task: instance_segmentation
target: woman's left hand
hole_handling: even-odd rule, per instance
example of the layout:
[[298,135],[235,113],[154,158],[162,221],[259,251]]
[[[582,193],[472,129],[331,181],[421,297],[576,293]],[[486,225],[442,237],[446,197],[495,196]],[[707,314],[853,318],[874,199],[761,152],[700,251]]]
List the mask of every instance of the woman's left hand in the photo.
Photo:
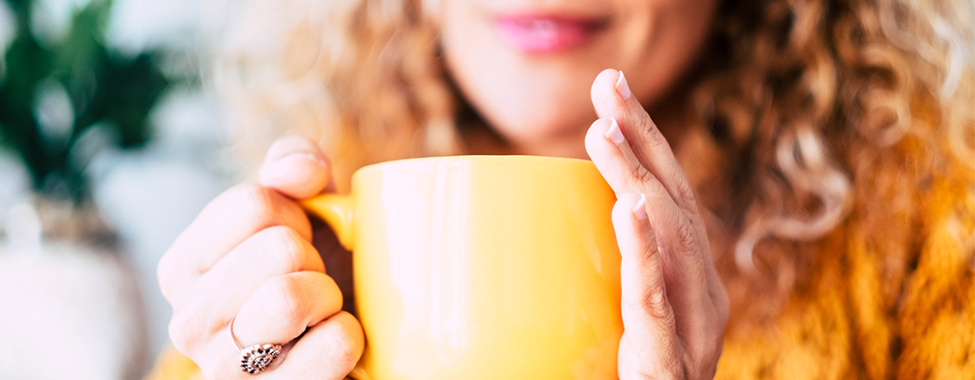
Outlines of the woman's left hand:
[[699,213],[693,190],[674,156],[668,143],[629,88],[621,72],[614,70],[603,70],[594,81],[590,95],[600,119],[591,126],[586,137],[586,148],[593,162],[619,197],[612,216],[621,254],[622,316],[625,329],[619,347],[618,371],[620,379],[710,379],[714,376],[722,348],[722,337],[728,314],[728,298],[714,267],[706,230]]

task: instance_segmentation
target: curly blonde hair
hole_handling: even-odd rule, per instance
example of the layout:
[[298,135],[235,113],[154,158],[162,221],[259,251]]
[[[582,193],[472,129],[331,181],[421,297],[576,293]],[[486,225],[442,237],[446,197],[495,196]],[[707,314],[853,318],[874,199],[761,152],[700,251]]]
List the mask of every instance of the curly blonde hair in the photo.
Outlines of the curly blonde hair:
[[[773,274],[779,291],[787,291],[803,269],[790,242],[820,239],[853,214],[861,216],[868,231],[883,230],[892,199],[877,199],[876,187],[884,183],[911,190],[949,164],[972,170],[975,165],[975,4],[964,0],[911,1],[903,0],[723,0],[711,36],[693,80],[687,108],[692,120],[692,144],[677,156],[711,160],[714,166],[682,161],[704,202],[717,251],[727,251],[731,261],[721,275],[728,278],[762,269]],[[241,150],[259,152],[278,134],[294,132],[318,138],[335,159],[339,189],[346,188],[352,171],[363,164],[398,158],[471,152],[464,142],[466,124],[460,114],[469,107],[453,87],[438,55],[437,1],[401,0],[284,1],[250,0],[227,31],[214,71],[214,82],[231,104]],[[923,159],[910,159],[903,146],[920,144]],[[904,167],[884,175],[876,174],[879,167]]]
[[[864,233],[880,240],[913,236],[915,231],[894,230],[890,218],[919,213],[915,192],[951,165],[969,173],[975,166],[975,40],[975,4],[964,1],[877,1],[871,0],[727,1],[722,4],[702,71],[690,100],[702,142],[690,157],[710,157],[709,172],[698,174],[696,181],[711,181],[712,186],[697,186],[716,221],[708,226],[715,235],[718,265],[734,299],[781,300],[812,272],[814,258],[802,256],[809,248],[795,243],[820,239],[845,221],[855,220]],[[742,307],[762,310],[740,313],[760,324],[761,317],[774,315],[781,303],[765,302]],[[912,257],[905,252],[887,252],[892,266],[906,269]],[[973,233],[969,231],[957,237],[972,250]],[[756,276],[756,265],[772,276]],[[975,183],[964,184],[975,195]]]
[[[319,1],[297,0],[275,1],[251,0],[241,9],[236,22],[228,26],[215,61],[212,81],[232,110],[238,146],[246,158],[258,157],[274,137],[287,133],[296,133],[317,139],[334,158],[335,174],[340,189],[347,188],[352,171],[364,165],[387,160],[419,156],[459,154],[464,152],[454,119],[459,97],[448,83],[440,61],[438,49],[438,29],[430,16],[432,8],[423,9],[418,1]],[[254,162],[250,162],[243,167],[253,167]]]

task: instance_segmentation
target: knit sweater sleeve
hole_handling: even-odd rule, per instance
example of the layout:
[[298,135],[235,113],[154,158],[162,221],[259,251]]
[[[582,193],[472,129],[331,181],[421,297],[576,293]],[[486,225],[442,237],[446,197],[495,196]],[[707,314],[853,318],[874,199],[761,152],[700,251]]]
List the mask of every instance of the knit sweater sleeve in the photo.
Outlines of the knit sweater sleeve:
[[[908,197],[914,212],[901,215],[894,211],[883,233],[870,233],[861,228],[862,219],[854,218],[817,244],[814,276],[803,292],[794,292],[775,321],[747,330],[730,326],[716,379],[836,379],[857,378],[880,379],[975,379],[975,281],[973,259],[975,255],[975,179],[970,168],[963,167],[930,179],[920,191]],[[892,188],[891,193],[877,195],[892,197],[904,188]]]

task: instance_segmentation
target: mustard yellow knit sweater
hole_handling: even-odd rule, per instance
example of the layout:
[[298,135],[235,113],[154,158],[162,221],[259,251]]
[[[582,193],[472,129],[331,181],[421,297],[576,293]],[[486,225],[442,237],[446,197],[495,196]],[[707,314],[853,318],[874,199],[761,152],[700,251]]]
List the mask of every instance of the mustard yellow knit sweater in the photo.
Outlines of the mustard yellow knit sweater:
[[[868,216],[854,214],[846,224],[815,245],[815,261],[811,279],[791,293],[787,304],[770,325],[744,329],[729,324],[724,340],[725,348],[719,363],[716,379],[956,379],[975,380],[975,213],[975,177],[970,167],[954,162],[937,175],[923,180],[921,189],[900,189],[896,186],[869,186],[879,200],[891,200],[900,195],[902,203],[890,201],[883,232],[868,234],[860,226]],[[904,200],[913,207],[900,207]]]
[[[747,328],[729,325],[717,375],[717,379],[930,379],[975,380],[975,283],[973,279],[975,235],[975,175],[969,166],[954,164],[938,175],[925,180],[919,189],[908,189],[907,200],[913,204],[903,212],[891,210],[888,230],[882,234],[867,234],[860,226],[863,220],[855,215],[830,235],[815,244],[812,277],[794,291],[773,322]],[[149,380],[202,378],[194,363],[172,349],[160,356]],[[880,185],[872,187],[880,199],[896,198],[901,188]]]

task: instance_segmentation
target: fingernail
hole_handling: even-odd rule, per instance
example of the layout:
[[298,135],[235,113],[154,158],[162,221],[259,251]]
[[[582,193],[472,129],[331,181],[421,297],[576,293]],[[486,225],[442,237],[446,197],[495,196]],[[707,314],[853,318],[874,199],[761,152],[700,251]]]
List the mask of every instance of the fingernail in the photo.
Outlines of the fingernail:
[[629,87],[624,75],[622,71],[619,71],[619,77],[617,82],[615,88],[620,97],[625,100],[631,97],[632,93]]
[[297,152],[289,154],[282,158],[278,160],[279,163],[288,162],[293,163],[300,160],[307,160],[321,167],[325,167],[326,165],[320,158],[310,153]]
[[647,218],[647,214],[645,206],[646,200],[645,194],[640,193],[640,198],[634,207],[632,211],[637,220],[644,220]]
[[292,153],[278,159],[268,165],[262,167],[259,174],[263,180],[277,180],[289,178],[296,175],[296,170],[302,166],[299,162],[303,161],[321,167],[325,166],[318,158],[311,154],[298,152],[300,153]]
[[604,136],[613,143],[617,145],[623,143],[624,137],[621,131],[615,118],[610,118],[611,122],[610,128],[609,128]]

